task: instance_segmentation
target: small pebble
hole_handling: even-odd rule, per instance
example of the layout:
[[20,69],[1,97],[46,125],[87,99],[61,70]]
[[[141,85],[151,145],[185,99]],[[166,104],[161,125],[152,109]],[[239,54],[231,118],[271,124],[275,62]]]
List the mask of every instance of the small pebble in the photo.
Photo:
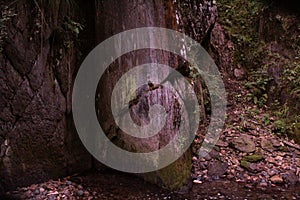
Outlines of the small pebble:
[[84,192],[82,190],[78,190],[77,194],[79,195],[77,196],[83,196]]
[[198,180],[193,180],[193,183],[198,184],[202,184],[202,181]]
[[67,186],[68,185],[71,185],[73,183],[70,181],[66,181]]
[[42,187],[40,189],[39,187],[39,192],[42,193],[46,190]]
[[258,185],[261,187],[267,187],[269,185],[265,182],[262,182]]

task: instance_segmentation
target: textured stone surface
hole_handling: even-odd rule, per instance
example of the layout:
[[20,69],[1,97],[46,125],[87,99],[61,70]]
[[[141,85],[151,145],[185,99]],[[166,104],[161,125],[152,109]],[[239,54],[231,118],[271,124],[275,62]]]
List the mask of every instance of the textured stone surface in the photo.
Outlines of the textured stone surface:
[[222,162],[218,160],[217,160],[210,162],[208,166],[208,175],[213,179],[218,179],[225,174],[227,169],[228,165],[226,162]]
[[[0,125],[1,129],[0,136],[0,178],[0,190],[5,190],[57,177],[91,168],[91,156],[86,152],[77,136],[71,117],[71,92],[73,80],[75,76],[78,57],[76,48],[65,47],[73,42],[74,37],[70,37],[67,29],[64,25],[66,14],[70,13],[69,7],[62,1],[54,1],[53,5],[45,10],[34,3],[18,1],[14,5],[17,14],[7,26],[8,36],[5,40],[3,52],[0,56]],[[216,4],[211,0],[199,1],[195,4],[191,3],[174,5],[172,1],[141,1],[131,2],[124,0],[120,1],[102,1],[97,3],[96,13],[92,13],[86,21],[91,24],[85,28],[90,34],[87,44],[94,45],[94,40],[98,43],[111,36],[127,29],[148,26],[159,26],[179,30],[186,33],[199,42],[209,41],[209,36],[217,15]],[[111,90],[116,82],[124,72],[136,65],[144,62],[157,61],[175,68],[178,60],[165,52],[153,52],[150,57],[147,51],[136,54],[135,59],[129,60],[125,56],[121,62],[117,62],[111,76],[103,80],[105,87],[102,91],[110,103],[110,96],[106,92]],[[178,179],[184,180],[190,173],[190,152],[188,151],[178,162],[163,170],[158,173],[159,181],[170,187],[177,187],[182,184]],[[124,142],[120,144],[125,148],[133,147],[141,151],[146,147],[147,151],[156,149],[168,143],[174,132],[164,131],[151,142],[132,141],[134,145]],[[116,134],[117,127],[114,127],[113,121],[110,117],[100,119],[105,130],[109,130],[111,134]],[[105,103],[98,109],[101,115],[110,113],[110,107]],[[145,99],[160,94],[164,94],[167,100],[168,94],[164,91],[155,91],[146,95]],[[175,100],[169,106],[172,115],[171,119],[178,118],[176,108],[172,106]],[[118,140],[120,141],[129,139],[120,133]],[[177,25],[176,12],[180,17],[181,21]],[[167,101],[162,103],[167,106]],[[82,51],[88,51],[88,47]],[[96,14],[95,27],[94,20]]]
[[[209,50],[208,51],[214,60],[216,64],[223,73],[225,75],[229,75],[227,76],[233,77],[234,73],[234,62],[233,64],[234,54],[235,49],[233,43],[225,33],[225,31],[221,25],[217,22],[216,22],[213,27],[211,31],[209,41],[209,46],[208,43],[206,48],[204,42],[204,47]],[[241,67],[240,71],[244,71]]]
[[[75,71],[76,51],[70,49],[60,58],[53,55],[61,49],[63,44],[52,37],[57,26],[62,26],[62,19],[67,9],[66,5],[61,4],[59,12],[53,12],[57,10],[55,2],[52,8],[44,12],[46,21],[41,22],[41,11],[32,3],[20,1],[13,5],[17,15],[7,25],[8,34],[3,47],[3,51],[0,55],[0,137],[0,189],[6,190],[49,179],[88,169],[91,164],[91,158],[81,144],[73,127],[70,123],[72,121],[70,109],[67,109],[67,105],[71,104],[71,93],[72,75]],[[55,68],[60,68],[60,73],[66,77],[61,79]],[[66,84],[67,89],[61,89]],[[73,55],[69,54],[72,50]],[[61,64],[57,65],[58,60]]]
[[264,159],[263,158],[261,155],[252,154],[254,155],[252,155],[244,156],[243,159],[244,160],[248,162],[253,162],[251,163],[255,162],[258,162]]
[[250,153],[255,151],[256,147],[252,137],[248,135],[243,134],[238,137],[233,139],[231,143],[231,147],[232,146],[238,150],[243,152]]
[[283,178],[279,175],[275,175],[270,178],[270,179],[272,183],[278,184],[283,183]]
[[[128,4],[126,0],[120,0],[117,5],[112,1],[106,1],[101,3],[97,9],[98,14],[96,21],[97,42],[100,42],[109,37],[124,30],[147,26],[155,26],[169,28],[174,30],[178,30],[187,34],[200,43],[207,39],[211,28],[215,22],[217,14],[216,5],[211,1],[198,1],[196,4],[192,3],[186,3],[182,4],[179,2],[175,3],[171,1],[138,1]],[[135,105],[131,107],[131,115],[134,121],[138,124],[147,124],[149,121],[149,105],[157,103],[163,105],[166,109],[168,113],[166,125],[160,133],[152,137],[143,140],[132,137],[118,129],[114,123],[110,112],[111,92],[118,79],[127,71],[135,66],[146,63],[153,62],[167,65],[173,68],[178,67],[178,58],[166,52],[141,50],[134,53],[136,54],[122,56],[118,61],[113,63],[105,75],[110,75],[102,78],[98,90],[100,94],[109,94],[98,101],[99,111],[109,114],[103,115],[98,115],[99,120],[104,130],[109,132],[109,138],[113,138],[115,143],[121,147],[133,151],[138,151],[147,152],[157,150],[169,143],[171,138],[176,134],[177,128],[172,128],[179,118],[178,106],[182,106],[178,102],[166,88],[145,91],[138,100]],[[168,188],[177,188],[181,186],[189,176],[191,168],[190,162],[191,154],[189,151],[172,165],[155,173],[144,175],[145,179],[149,180],[157,184],[162,185]],[[122,92],[118,92],[120,99],[123,99]],[[179,17],[177,22],[176,18],[176,12]]]

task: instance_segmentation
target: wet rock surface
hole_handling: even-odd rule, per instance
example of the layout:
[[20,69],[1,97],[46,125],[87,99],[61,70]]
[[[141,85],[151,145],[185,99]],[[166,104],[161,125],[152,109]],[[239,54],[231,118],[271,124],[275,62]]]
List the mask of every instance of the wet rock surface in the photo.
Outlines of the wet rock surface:
[[[72,75],[75,69],[75,64],[78,54],[74,49],[67,51],[71,55],[57,56],[55,55],[67,38],[60,42],[50,36],[54,34],[54,30],[62,25],[61,16],[66,12],[67,6],[63,2],[60,6],[54,3],[52,8],[45,9],[45,15],[47,19],[51,15],[51,21],[44,30],[39,24],[46,24],[39,20],[41,15],[40,10],[34,6],[34,2],[17,1],[11,3],[12,8],[17,14],[6,27],[7,35],[3,49],[0,53],[0,161],[0,194],[5,190],[10,190],[22,185],[28,185],[40,181],[46,181],[51,178],[56,178],[72,173],[84,171],[90,168],[91,157],[82,145],[71,123],[71,99]],[[6,2],[1,0],[1,14],[3,6]]]

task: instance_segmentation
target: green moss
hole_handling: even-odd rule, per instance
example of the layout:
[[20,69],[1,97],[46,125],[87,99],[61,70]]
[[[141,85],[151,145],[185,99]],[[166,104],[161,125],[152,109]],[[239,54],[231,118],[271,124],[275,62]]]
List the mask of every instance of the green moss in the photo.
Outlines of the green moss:
[[248,168],[248,164],[250,164],[245,160],[241,160],[240,165],[245,168]]
[[191,153],[192,152],[188,151],[176,161],[170,165],[156,172],[154,172],[143,174],[143,178],[147,181],[161,186],[171,190],[175,190],[180,188],[186,183],[188,178],[190,176],[192,163],[191,162]]
[[186,155],[184,156],[175,162],[163,169],[158,171],[158,174],[164,185],[169,189],[174,190],[172,189],[177,189],[181,187],[185,184],[187,180],[190,175],[191,171],[191,157]]
[[289,151],[287,147],[285,146],[280,146],[280,148],[279,146],[277,150],[285,152],[288,152]]
[[[250,162],[254,163],[252,162],[258,162],[264,159],[263,158],[261,155],[252,154],[254,155],[252,155],[244,156],[242,160],[243,161]],[[244,162],[243,164],[245,164]]]

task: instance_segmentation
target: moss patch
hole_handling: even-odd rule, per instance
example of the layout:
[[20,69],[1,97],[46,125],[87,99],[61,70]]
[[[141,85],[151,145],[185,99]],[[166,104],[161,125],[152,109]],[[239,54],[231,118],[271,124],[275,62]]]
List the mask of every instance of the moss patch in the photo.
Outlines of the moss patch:
[[181,188],[187,181],[189,177],[190,176],[192,163],[191,162],[191,151],[189,150],[182,156],[176,161],[170,165],[156,172],[147,173],[142,175],[145,180],[163,187],[171,190],[175,190]]
[[245,160],[241,160],[240,165],[245,168],[249,167],[248,166],[248,162]]
[[244,165],[246,163],[242,161],[253,162],[251,163],[255,162],[258,162],[264,159],[263,158],[261,155],[252,154],[254,155],[252,155],[244,156],[241,163],[243,162]]

